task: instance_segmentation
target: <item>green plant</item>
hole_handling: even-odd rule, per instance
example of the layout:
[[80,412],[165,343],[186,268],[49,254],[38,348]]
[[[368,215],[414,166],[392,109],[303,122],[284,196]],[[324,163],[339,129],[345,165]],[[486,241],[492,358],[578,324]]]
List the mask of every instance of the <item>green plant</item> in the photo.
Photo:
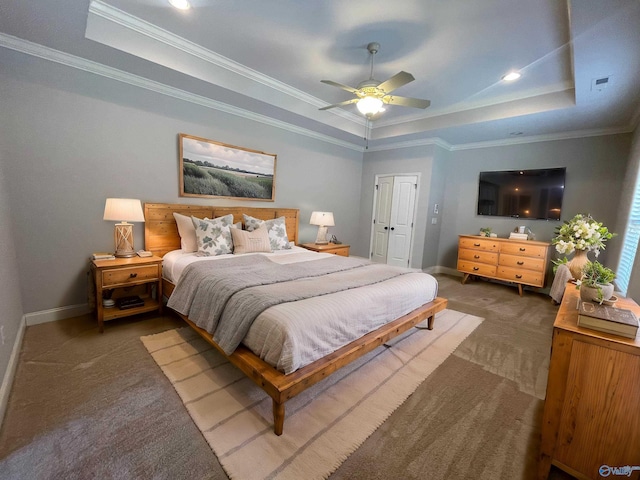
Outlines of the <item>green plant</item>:
[[594,288],[598,288],[598,285],[603,285],[611,283],[616,278],[615,272],[597,261],[588,261],[583,268],[583,276],[581,280],[581,284]]
[[490,227],[482,227],[484,228],[480,228],[480,233],[484,236],[489,238],[492,231],[492,230]]
[[569,254],[576,250],[594,251],[597,258],[599,251],[605,249],[605,242],[617,234],[609,232],[607,228],[600,222],[595,221],[589,214],[578,214],[570,220],[564,222],[564,224],[556,228],[556,237],[552,239],[552,243],[560,254]]

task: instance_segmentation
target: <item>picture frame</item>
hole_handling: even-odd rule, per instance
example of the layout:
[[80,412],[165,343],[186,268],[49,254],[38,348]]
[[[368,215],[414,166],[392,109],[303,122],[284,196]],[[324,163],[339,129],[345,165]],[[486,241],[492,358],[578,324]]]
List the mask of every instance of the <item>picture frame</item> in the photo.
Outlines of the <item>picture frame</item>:
[[275,201],[275,179],[277,155],[223,143],[196,136],[179,133],[179,184],[181,197],[224,198],[259,201]]

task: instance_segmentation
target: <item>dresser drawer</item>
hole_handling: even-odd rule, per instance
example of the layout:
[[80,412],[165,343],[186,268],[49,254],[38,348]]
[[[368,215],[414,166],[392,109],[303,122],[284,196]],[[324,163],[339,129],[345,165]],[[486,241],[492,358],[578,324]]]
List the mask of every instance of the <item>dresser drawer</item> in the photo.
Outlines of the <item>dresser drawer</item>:
[[502,280],[526,284],[539,287],[543,287],[544,272],[537,272],[502,266],[498,267],[497,277]]
[[471,261],[459,260],[457,265],[457,269],[462,272],[478,275],[484,276],[495,277],[497,268],[495,265],[491,265],[479,263],[476,263]]
[[547,249],[546,247],[538,245],[528,245],[524,242],[512,243],[506,242],[502,244],[502,245],[500,250],[501,254],[507,254],[514,255],[531,257],[535,257],[543,259],[546,257]]
[[459,260],[465,260],[473,262],[490,264],[495,266],[498,262],[498,253],[489,252],[485,251],[465,249],[463,248],[459,250]]
[[518,269],[524,269],[542,272],[545,267],[545,263],[543,258],[538,258],[519,256],[505,254],[501,254],[500,257],[499,264],[502,266],[512,267]]
[[103,288],[107,288],[115,286],[119,286],[136,283],[159,278],[159,268],[157,264],[152,265],[143,265],[125,268],[107,269],[102,271],[102,280]]
[[480,250],[494,252],[499,252],[500,248],[499,243],[488,238],[478,237],[479,238],[467,237],[463,237],[459,239],[459,247],[469,249],[476,250]]

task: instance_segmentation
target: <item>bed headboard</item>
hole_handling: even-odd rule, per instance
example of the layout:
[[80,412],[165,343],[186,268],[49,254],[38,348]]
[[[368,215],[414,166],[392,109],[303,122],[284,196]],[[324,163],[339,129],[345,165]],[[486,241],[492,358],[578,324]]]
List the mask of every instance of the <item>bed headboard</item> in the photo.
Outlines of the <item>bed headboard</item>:
[[298,242],[299,209],[249,207],[227,207],[198,205],[145,203],[144,207],[145,223],[145,249],[151,251],[156,255],[163,256],[168,252],[180,248],[180,239],[173,213],[176,212],[188,216],[194,216],[200,218],[215,218],[229,214],[234,214],[234,222],[242,222],[245,214],[264,220],[274,219],[285,216],[287,234],[289,241]]

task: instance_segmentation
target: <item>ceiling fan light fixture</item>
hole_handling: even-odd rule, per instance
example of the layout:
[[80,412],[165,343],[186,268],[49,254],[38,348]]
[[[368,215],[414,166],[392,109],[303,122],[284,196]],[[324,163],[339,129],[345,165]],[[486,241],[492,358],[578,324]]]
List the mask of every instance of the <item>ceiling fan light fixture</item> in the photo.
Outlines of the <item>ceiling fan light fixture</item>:
[[358,109],[363,115],[367,116],[374,115],[379,112],[384,111],[383,105],[383,101],[379,98],[372,96],[366,96],[357,101],[356,105]]
[[502,77],[502,80],[509,82],[514,81],[520,78],[521,76],[521,74],[519,72],[515,71],[511,71]]
[[176,8],[182,10],[188,10],[191,6],[188,0],[168,0],[171,5]]

